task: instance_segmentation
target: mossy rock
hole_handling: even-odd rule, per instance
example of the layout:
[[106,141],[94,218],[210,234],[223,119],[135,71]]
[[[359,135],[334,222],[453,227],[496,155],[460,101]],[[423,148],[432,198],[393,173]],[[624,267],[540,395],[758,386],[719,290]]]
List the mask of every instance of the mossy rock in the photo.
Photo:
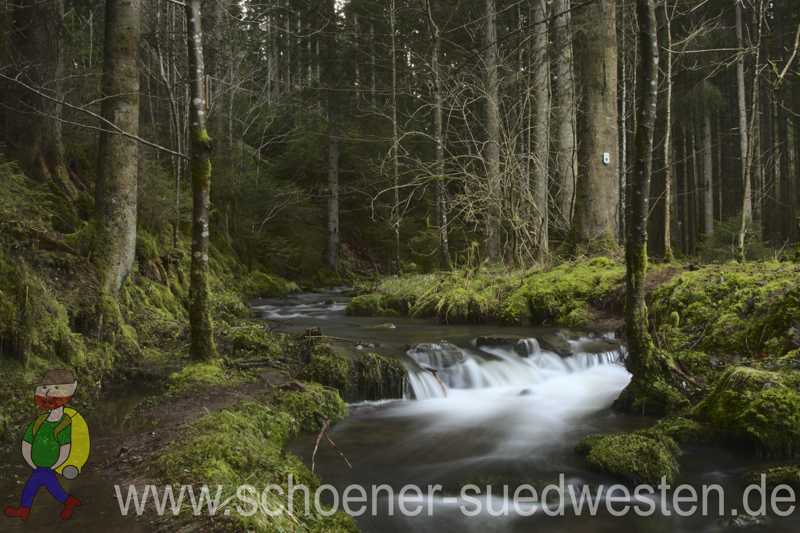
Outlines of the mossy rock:
[[713,436],[709,428],[694,420],[683,417],[669,417],[661,420],[652,427],[652,431],[662,434],[672,439],[679,444],[704,444],[713,441]]
[[767,488],[771,490],[780,485],[787,485],[791,487],[795,490],[800,490],[800,466],[796,465],[787,465],[755,470],[748,473],[745,477],[746,484],[760,484],[764,475]]
[[604,435],[593,435],[585,438],[576,446],[576,452],[585,457],[589,465],[594,469],[620,478],[632,483],[648,483],[656,486],[664,478],[671,484],[679,472],[679,465],[675,455],[680,451],[674,440],[665,435],[646,430],[630,433],[623,433]]
[[286,346],[286,341],[281,335],[269,332],[265,329],[265,325],[262,321],[250,320],[246,321],[241,320],[230,324],[220,324],[217,330],[218,343],[227,358],[238,359],[255,358],[265,360],[277,358],[284,350]]
[[696,407],[695,414],[698,420],[705,422],[717,433],[720,440],[728,444],[753,449],[766,457],[794,457],[800,455],[800,394],[796,392],[797,374],[773,372],[746,367],[731,367],[720,377],[711,393]]
[[299,377],[304,380],[317,382],[325,386],[337,389],[343,397],[351,401],[370,401],[386,399],[402,398],[406,374],[405,368],[399,360],[373,352],[358,352],[351,356],[338,353],[328,344],[316,344],[311,350],[309,363],[301,370]]
[[373,352],[362,352],[357,355],[353,366],[354,382],[357,392],[358,399],[370,401],[386,399],[403,398],[404,387],[407,371],[399,360]]
[[342,396],[347,397],[350,389],[351,361],[347,357],[334,352],[328,344],[318,344],[312,348],[309,363],[301,370],[300,378],[307,381],[312,381],[338,390]]
[[337,391],[314,383],[305,383],[300,390],[288,391],[280,391],[275,398],[275,405],[293,417],[298,423],[300,430],[307,432],[318,432],[326,419],[334,424],[344,418],[348,412],[347,406]]
[[300,290],[299,286],[295,283],[275,275],[268,274],[259,271],[249,273],[242,283],[242,293],[246,299],[265,298],[282,298],[287,296]]
[[175,394],[196,391],[198,388],[230,385],[241,381],[241,377],[229,374],[221,365],[219,362],[200,362],[188,364],[179,371],[170,374],[168,381],[168,388],[170,393]]
[[614,405],[620,410],[635,414],[654,416],[661,416],[681,414],[688,410],[691,405],[690,401],[682,391],[674,384],[669,382],[659,375],[646,379],[638,379],[634,378],[617,399]]
[[396,316],[398,312],[384,307],[383,298],[380,294],[374,293],[359,295],[352,298],[348,304],[346,310],[347,314],[353,316]]

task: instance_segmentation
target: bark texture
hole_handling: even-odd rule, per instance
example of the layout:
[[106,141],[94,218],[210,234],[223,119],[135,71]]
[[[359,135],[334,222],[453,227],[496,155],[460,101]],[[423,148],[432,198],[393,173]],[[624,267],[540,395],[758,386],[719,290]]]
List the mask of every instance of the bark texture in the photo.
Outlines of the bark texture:
[[[70,201],[77,197],[77,189],[70,179],[65,163],[61,121],[62,105],[9,82],[0,84],[0,100],[6,103],[4,112],[5,132],[3,136],[14,158],[18,160],[26,175],[38,181],[50,183],[57,192]],[[15,74],[23,82],[47,94],[56,100],[63,100],[64,54],[63,24],[64,6],[63,0],[20,0],[11,4],[12,30],[9,41],[10,54],[9,61]]]
[[575,182],[577,174],[576,146],[575,91],[573,69],[573,58],[571,16],[571,0],[555,0],[552,7],[554,19],[552,23],[553,47],[553,117],[554,171],[557,188],[557,205],[559,225],[566,229],[571,226],[575,195]]
[[209,247],[210,227],[209,220],[212,167],[211,160],[212,145],[208,134],[206,122],[207,104],[205,98],[206,94],[202,39],[201,10],[200,0],[190,0],[186,2],[187,46],[189,63],[190,101],[189,127],[190,135],[190,162],[193,205],[192,210],[192,234],[189,313],[190,319],[191,354],[194,359],[207,360],[217,356],[209,307]]
[[550,78],[548,56],[547,4],[545,0],[534,0],[531,18],[534,22],[533,49],[533,83],[535,104],[531,147],[534,165],[533,187],[535,206],[534,212],[536,233],[535,251],[537,260],[542,262],[548,254],[549,231],[548,224],[549,217],[548,208],[550,97]]
[[639,22],[639,69],[640,89],[637,96],[640,114],[635,135],[635,157],[634,170],[628,181],[626,215],[626,237],[625,252],[626,268],[625,329],[629,352],[625,365],[634,376],[627,394],[636,397],[651,388],[661,369],[649,331],[648,311],[645,299],[645,281],[648,264],[647,249],[647,223],[653,160],[653,143],[657,109],[658,87],[658,58],[657,31],[654,0],[637,0],[637,11]]
[[599,0],[583,6],[576,17],[576,52],[582,98],[578,124],[578,174],[573,222],[573,241],[576,246],[586,251],[604,251],[616,243],[619,203],[618,160],[617,62],[616,0]]
[[499,141],[500,131],[499,96],[498,53],[496,11],[495,0],[486,0],[485,4],[486,22],[485,34],[486,46],[484,61],[486,70],[486,129],[487,139],[484,156],[486,161],[488,202],[486,217],[486,254],[488,259],[493,262],[499,262],[502,258],[501,242],[500,213],[499,205],[501,190],[500,149]]
[[[131,270],[135,257],[139,150],[137,142],[121,135],[102,133],[100,137],[98,171],[95,200],[97,217],[97,237],[94,255],[98,271],[100,290],[105,294],[116,296]],[[138,57],[142,0],[108,0],[106,4],[106,20],[101,115],[129,134],[138,135],[139,125],[139,80]]]

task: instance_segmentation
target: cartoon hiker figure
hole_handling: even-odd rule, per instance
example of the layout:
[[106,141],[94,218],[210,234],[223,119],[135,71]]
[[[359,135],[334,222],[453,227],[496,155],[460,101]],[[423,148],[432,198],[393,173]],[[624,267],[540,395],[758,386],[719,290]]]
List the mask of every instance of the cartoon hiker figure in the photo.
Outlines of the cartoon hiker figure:
[[19,507],[5,506],[5,515],[12,518],[28,519],[35,497],[41,488],[46,488],[55,499],[64,505],[60,514],[61,520],[68,520],[72,516],[74,508],[82,504],[79,500],[65,492],[57,477],[57,473],[68,479],[75,479],[88,458],[89,452],[89,438],[88,429],[84,419],[73,409],[65,407],[71,400],[77,388],[77,382],[72,371],[61,369],[47,371],[35,393],[35,401],[39,409],[45,412],[28,425],[22,443],[22,454],[26,462],[33,470],[23,490]]

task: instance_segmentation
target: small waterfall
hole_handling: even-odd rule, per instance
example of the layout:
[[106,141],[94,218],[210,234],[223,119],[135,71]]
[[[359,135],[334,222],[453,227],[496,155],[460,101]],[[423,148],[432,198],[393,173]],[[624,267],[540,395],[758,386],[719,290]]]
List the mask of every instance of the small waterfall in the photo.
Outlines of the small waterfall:
[[425,343],[416,345],[407,351],[408,356],[421,366],[433,368],[439,370],[451,367],[464,362],[465,358],[463,351],[458,347],[446,341],[441,341],[438,343]]
[[536,338],[526,338],[518,341],[515,346],[515,350],[524,357],[526,357],[538,354],[541,352],[541,348],[539,342]]
[[502,347],[483,346],[480,350],[463,349],[449,343],[422,344],[413,347],[406,353],[413,361],[409,372],[406,398],[421,400],[448,397],[447,390],[484,389],[507,389],[525,394],[530,392],[528,387],[559,377],[588,371],[596,367],[620,365],[624,358],[622,350],[608,351],[597,353],[579,352],[566,357],[541,349],[536,338],[520,339],[514,345]]

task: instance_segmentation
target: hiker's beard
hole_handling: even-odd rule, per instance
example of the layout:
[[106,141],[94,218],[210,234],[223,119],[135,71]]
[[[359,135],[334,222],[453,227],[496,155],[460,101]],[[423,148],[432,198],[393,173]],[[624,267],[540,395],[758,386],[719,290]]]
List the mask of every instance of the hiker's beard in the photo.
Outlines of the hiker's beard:
[[69,403],[72,398],[71,396],[65,397],[35,395],[35,403],[40,410],[49,411],[59,408]]

